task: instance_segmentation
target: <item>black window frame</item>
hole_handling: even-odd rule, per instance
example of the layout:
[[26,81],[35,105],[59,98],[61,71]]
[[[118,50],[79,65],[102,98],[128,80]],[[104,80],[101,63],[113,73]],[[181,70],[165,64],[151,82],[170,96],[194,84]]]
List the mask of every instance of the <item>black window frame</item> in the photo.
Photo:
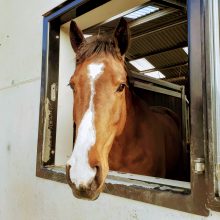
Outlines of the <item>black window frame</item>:
[[[169,190],[165,191],[158,189],[144,189],[125,185],[108,183],[108,190],[103,191],[106,193],[165,207],[178,210],[201,215],[208,216],[209,212],[208,207],[216,211],[220,211],[220,202],[214,192],[214,184],[213,149],[209,138],[208,131],[212,128],[208,120],[207,112],[209,112],[211,107],[210,102],[210,96],[211,90],[208,85],[208,64],[203,60],[206,60],[206,51],[205,44],[208,36],[206,32],[208,23],[206,17],[209,12],[207,9],[207,0],[189,1],[187,1],[188,17],[188,36],[189,58],[191,102],[190,108],[191,142],[191,193],[180,193]],[[74,1],[67,1],[45,14],[43,20],[42,68],[40,108],[37,156],[36,175],[39,177],[56,181],[66,183],[65,173],[55,169],[51,169],[51,167],[43,163],[42,156],[43,148],[44,144],[45,126],[49,127],[54,137],[50,140],[51,147],[49,152],[50,164],[53,164],[55,160],[55,148],[56,126],[58,91],[55,92],[56,98],[54,102],[50,102],[49,107],[47,101],[51,95],[51,85],[54,84],[58,87],[59,65],[59,46],[60,26],[81,14],[82,14],[109,1],[97,1],[97,5],[91,6],[88,0],[76,0]],[[199,174],[194,170],[199,158],[205,159],[205,172]],[[176,4],[180,7],[186,7],[176,1],[163,1],[164,3],[169,2]],[[50,123],[45,125],[45,117],[50,117]]]

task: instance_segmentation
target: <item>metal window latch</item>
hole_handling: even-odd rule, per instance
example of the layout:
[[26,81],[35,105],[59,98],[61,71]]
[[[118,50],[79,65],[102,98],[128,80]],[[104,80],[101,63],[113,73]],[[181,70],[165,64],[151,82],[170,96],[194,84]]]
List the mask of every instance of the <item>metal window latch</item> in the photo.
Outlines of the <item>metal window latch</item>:
[[52,83],[54,84],[51,84],[51,98],[50,96],[51,100],[52,101],[56,101],[56,94],[57,88],[56,83]]
[[197,174],[203,174],[205,170],[205,162],[204,158],[198,158],[194,160],[195,165],[194,170],[194,172]]

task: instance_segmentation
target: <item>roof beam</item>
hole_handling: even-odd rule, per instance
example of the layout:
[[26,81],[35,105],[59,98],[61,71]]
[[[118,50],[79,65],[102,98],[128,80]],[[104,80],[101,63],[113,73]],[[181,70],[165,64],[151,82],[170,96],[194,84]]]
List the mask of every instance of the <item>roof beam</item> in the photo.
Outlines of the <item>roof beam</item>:
[[172,78],[166,79],[167,78],[164,79],[165,81],[173,83],[174,82],[186,80],[186,77],[185,76],[181,76],[179,77]]
[[173,7],[182,8],[186,9],[187,5],[186,4],[186,0],[153,0],[153,2],[166,5],[170,7]]
[[145,32],[145,33],[132,36],[131,35],[131,40],[135,40],[141,37],[152,34],[162,31],[167,29],[172,28],[176,26],[185,24],[187,23],[187,19],[183,19],[185,20],[178,21],[174,23],[172,23],[168,25],[163,26],[159,28],[149,31]]
[[132,72],[138,74],[145,75],[143,74],[148,73],[156,71],[161,71],[173,69],[180,67],[188,66],[188,62],[183,62],[185,63],[175,64],[177,65],[172,65],[164,67],[159,68],[155,68],[143,71],[138,71],[140,72],[129,70]]
[[177,9],[171,8],[166,8],[168,9],[159,10],[159,11],[145,16],[130,22],[129,23],[129,28],[132,28],[145,23],[156,19],[161,17],[164,16],[171,14],[178,11]]
[[145,57],[149,57],[152,56],[157,55],[168,52],[173,50],[180,49],[184,47],[188,46],[188,42],[186,41],[182,41],[184,42],[181,42],[173,46],[165,48],[158,50],[152,51],[154,52],[147,53],[140,55],[134,56],[130,56],[128,55],[129,58],[133,59],[137,59]]

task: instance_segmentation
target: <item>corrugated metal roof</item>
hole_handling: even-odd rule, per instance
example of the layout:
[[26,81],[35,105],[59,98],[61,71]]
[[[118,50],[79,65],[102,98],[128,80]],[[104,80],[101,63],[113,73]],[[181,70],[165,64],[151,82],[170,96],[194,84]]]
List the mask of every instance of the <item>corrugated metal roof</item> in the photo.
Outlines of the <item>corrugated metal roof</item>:
[[179,49],[177,49],[161,53],[156,54],[148,57],[146,57],[148,61],[156,67],[159,68],[167,67],[168,66],[172,66],[180,64],[185,63],[188,61],[188,57],[184,50],[181,48]]
[[[172,82],[179,84],[184,84],[185,82],[184,77],[187,78],[188,70],[187,61],[188,63],[188,58],[187,54],[183,51],[182,47],[187,46],[187,16],[184,10],[177,9],[172,13],[168,13],[163,16],[159,16],[154,19],[149,19],[149,21],[138,25],[131,28],[131,42],[130,47],[126,55],[127,59],[131,60],[144,57],[155,67],[155,69],[159,70],[166,76],[166,80],[173,80]],[[86,30],[86,33],[97,33],[98,30],[102,32],[112,32],[118,22],[120,18],[118,18],[99,26],[93,27]],[[160,4],[160,12],[169,8],[165,5],[163,9]],[[130,64],[128,64],[128,68],[138,71]],[[126,20],[131,22],[132,22],[131,18]],[[165,68],[170,67],[172,68]]]
[[187,24],[186,22],[175,25],[169,28],[163,29],[161,31],[151,32],[146,32],[146,34],[132,40],[128,54],[134,57],[140,56],[146,54],[155,52],[160,51],[164,49],[173,47],[178,45],[187,41]]
[[147,31],[155,30],[163,26],[165,26],[175,22],[180,21],[186,20],[186,14],[179,10],[176,10],[176,11],[170,14],[162,16],[163,17],[158,17],[158,18],[145,23],[143,25],[139,25],[135,27],[132,28],[132,35],[138,35]]
[[[185,80],[188,76],[187,77],[188,69],[188,65],[183,65],[185,66],[180,66],[175,68],[163,70],[160,71],[166,76],[166,80],[167,78],[169,82],[169,79],[174,79],[175,77],[175,81],[170,81],[172,82],[179,81],[183,82],[182,81],[184,81],[183,77],[182,79],[181,76],[185,76]],[[178,80],[177,78],[181,78],[181,81],[180,79]]]
[[[165,80],[170,80],[171,78],[173,83],[181,84],[185,84],[185,80],[187,79],[188,69],[188,65],[181,65],[183,64],[187,64],[188,60],[188,54],[181,48],[187,46],[187,23],[186,16],[181,12],[180,17],[178,11],[167,16],[162,17],[155,20],[146,24],[141,27],[137,26],[134,34],[132,28],[132,39],[129,51],[128,51],[127,55],[129,59],[136,59],[141,57],[145,57],[154,67],[166,76]],[[129,67],[134,70],[136,69],[131,65]],[[172,67],[168,69],[163,69],[167,67]],[[153,28],[156,27],[156,29]]]

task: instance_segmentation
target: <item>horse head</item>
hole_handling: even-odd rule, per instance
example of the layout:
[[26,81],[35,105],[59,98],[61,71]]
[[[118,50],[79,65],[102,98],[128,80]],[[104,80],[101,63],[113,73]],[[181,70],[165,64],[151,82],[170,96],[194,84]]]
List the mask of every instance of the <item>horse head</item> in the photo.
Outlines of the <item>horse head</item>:
[[66,166],[66,170],[67,180],[72,189],[74,195],[79,198],[84,198],[93,200],[97,198],[103,188],[105,180],[109,170],[108,156],[114,140],[116,136],[120,135],[124,128],[126,119],[126,109],[127,75],[124,64],[124,55],[128,47],[129,41],[129,29],[126,21],[122,17],[112,36],[107,36],[99,35],[86,39],[74,21],[71,21],[70,28],[70,41],[73,49],[76,55],[76,66],[75,71],[70,80],[70,85],[73,90],[74,102],[73,113],[73,117],[76,127],[76,134],[73,152]]

